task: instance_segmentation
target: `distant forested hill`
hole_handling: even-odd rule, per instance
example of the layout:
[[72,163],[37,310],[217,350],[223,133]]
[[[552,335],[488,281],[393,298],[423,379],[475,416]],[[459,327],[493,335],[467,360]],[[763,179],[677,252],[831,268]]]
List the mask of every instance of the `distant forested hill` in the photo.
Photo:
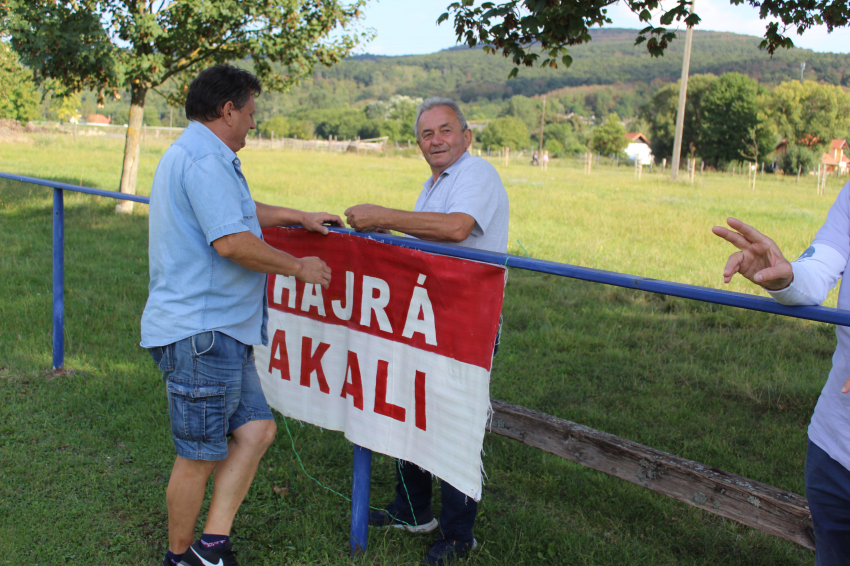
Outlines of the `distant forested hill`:
[[[261,106],[261,118],[277,114],[289,114],[299,109],[314,108],[360,107],[373,100],[384,99],[396,94],[420,97],[439,95],[455,97],[468,104],[498,103],[515,95],[534,96],[562,88],[586,85],[618,85],[656,87],[680,79],[684,33],[662,58],[651,58],[643,46],[634,46],[636,30],[618,29],[601,29],[593,32],[592,43],[569,49],[574,61],[571,67],[555,69],[522,68],[517,79],[507,79],[513,63],[498,55],[489,55],[478,49],[459,47],[427,55],[389,57],[368,55],[355,56],[332,68],[318,70],[312,79],[286,95],[267,94]],[[780,50],[772,57],[758,48],[760,38],[729,33],[695,31],[690,74],[721,74],[732,71],[744,73],[769,86],[800,77],[800,62],[807,62],[805,78],[835,84],[850,85],[850,56],[841,54],[823,54],[804,49]]]
[[[501,56],[485,54],[483,50],[458,47],[427,55],[389,57],[370,55],[354,56],[331,68],[318,68],[311,79],[285,94],[265,92],[258,101],[257,121],[262,123],[276,116],[287,116],[295,120],[310,120],[316,127],[330,110],[364,110],[368,104],[398,95],[419,98],[436,95],[449,96],[459,100],[469,119],[485,120],[516,112],[506,110],[512,98],[519,95],[527,97],[549,94],[549,112],[574,113],[601,118],[614,111],[623,119],[633,118],[660,88],[680,79],[684,33],[662,58],[651,58],[643,47],[633,45],[637,31],[625,29],[600,29],[592,32],[593,39],[589,44],[569,49],[574,61],[571,67],[558,69],[522,68],[517,79],[507,79],[513,63]],[[817,53],[804,49],[780,50],[772,57],[758,48],[760,38],[729,33],[695,31],[690,75],[709,74],[721,75],[733,71],[749,75],[769,89],[783,81],[800,79],[800,62],[806,62],[805,79],[850,87],[850,55]],[[150,96],[146,105],[146,123],[185,125],[186,121],[180,109],[171,112],[162,97]],[[108,103],[102,112],[113,117],[115,123],[126,123],[129,95]],[[83,116],[97,111],[93,93],[83,93]]]

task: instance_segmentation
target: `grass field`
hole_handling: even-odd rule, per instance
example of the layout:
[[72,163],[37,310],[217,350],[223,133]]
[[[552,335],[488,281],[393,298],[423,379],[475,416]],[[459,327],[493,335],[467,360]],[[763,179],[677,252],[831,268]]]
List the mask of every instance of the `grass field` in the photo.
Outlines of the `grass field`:
[[[113,201],[84,195],[66,195],[66,349],[71,375],[51,378],[51,191],[18,183],[0,181],[0,281],[0,476],[0,564],[159,564],[166,544],[165,487],[173,458],[162,385],[148,356],[138,345],[140,315],[147,295],[147,218],[144,204],[128,217],[113,215]],[[806,425],[827,373],[835,340],[831,326],[597,285],[511,269],[506,292],[504,335],[492,374],[491,395],[802,494]],[[815,181],[766,177],[754,193],[746,189],[746,178],[717,175],[698,177],[694,186],[647,174],[637,183],[630,168],[599,167],[588,177],[573,163],[557,163],[546,172],[523,165],[498,166],[511,198],[511,253],[720,289],[722,265],[732,249],[709,233],[711,226],[734,214],[771,234],[791,257],[806,248],[841,186],[831,179],[824,197],[815,196]],[[488,477],[475,534],[481,545],[468,564],[812,565],[812,552],[505,439],[487,435],[485,446]],[[308,474],[341,493],[350,492],[351,448],[341,435],[285,421],[278,414],[279,438],[264,460],[233,531],[240,558],[246,564],[339,564],[347,562],[349,503],[306,478],[291,445],[287,427]],[[271,203],[338,213],[360,201],[411,209],[428,171],[422,159],[287,152],[248,148],[239,155],[256,199]],[[122,140],[104,137],[71,139],[44,135],[27,145],[0,144],[0,170],[113,190],[120,175]],[[364,564],[416,564],[430,538],[372,531]],[[147,195],[155,166],[168,143],[149,139],[142,152],[138,193]],[[393,489],[392,461],[375,456],[372,503],[387,502]],[[730,289],[755,293],[753,287],[735,281]]]

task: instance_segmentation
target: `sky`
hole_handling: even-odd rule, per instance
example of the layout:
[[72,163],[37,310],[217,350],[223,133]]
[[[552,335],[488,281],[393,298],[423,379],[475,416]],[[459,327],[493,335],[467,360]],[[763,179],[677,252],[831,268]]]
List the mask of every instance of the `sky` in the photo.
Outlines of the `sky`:
[[[364,11],[363,24],[378,33],[374,40],[358,49],[358,53],[385,55],[428,54],[457,45],[450,19],[437,27],[436,20],[453,0],[370,0]],[[759,19],[757,10],[748,5],[732,6],[728,0],[696,0],[696,11],[703,20],[695,29],[709,31],[725,31],[761,37],[765,34],[766,22]],[[850,53],[850,30],[844,29],[828,34],[824,26],[809,29],[803,36],[797,36],[794,30],[791,36],[796,46],[819,52]],[[621,2],[609,8],[608,15],[614,21],[610,27],[640,29],[646,26]]]

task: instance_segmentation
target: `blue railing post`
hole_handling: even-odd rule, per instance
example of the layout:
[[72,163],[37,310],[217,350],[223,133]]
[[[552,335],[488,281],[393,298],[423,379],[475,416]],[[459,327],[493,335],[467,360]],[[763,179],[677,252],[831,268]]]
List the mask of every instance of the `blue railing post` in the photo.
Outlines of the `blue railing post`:
[[350,543],[352,555],[365,552],[367,547],[371,470],[371,450],[355,445],[353,461],[353,478],[350,533]]
[[53,211],[53,342],[53,370],[60,370],[64,365],[64,204],[63,189],[54,188]]

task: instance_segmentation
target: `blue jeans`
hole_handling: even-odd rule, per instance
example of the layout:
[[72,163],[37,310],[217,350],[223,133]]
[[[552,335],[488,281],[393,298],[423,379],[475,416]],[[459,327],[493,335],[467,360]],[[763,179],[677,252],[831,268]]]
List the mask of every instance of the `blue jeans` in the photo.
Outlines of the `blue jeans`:
[[[432,491],[432,473],[423,470],[415,464],[398,459],[396,465],[397,480],[395,500],[388,506],[398,518],[410,524],[422,523],[417,518],[430,514]],[[473,528],[477,510],[477,502],[441,479],[441,492],[442,506],[439,523],[443,535],[447,540],[473,541]]]
[[201,333],[165,346],[149,348],[151,355],[162,372],[167,391],[172,435],[177,454],[187,459],[214,461],[222,460],[228,456],[227,436],[245,423],[255,420],[273,420],[255,366],[252,346],[248,346],[218,331],[210,331]]
[[[423,524],[417,519],[430,514],[432,491],[432,474],[421,469],[415,464],[402,460],[396,460],[397,483],[395,488],[396,496],[394,500],[387,508],[393,516],[409,524]],[[441,479],[441,498],[442,506],[439,521],[442,534],[448,540],[473,541],[473,528],[477,512],[477,502]],[[502,321],[501,315],[495,342],[493,356],[497,353],[500,341]]]
[[808,446],[805,473],[805,488],[812,517],[816,542],[816,566],[850,566],[850,471],[832,458],[823,450],[809,440]]

